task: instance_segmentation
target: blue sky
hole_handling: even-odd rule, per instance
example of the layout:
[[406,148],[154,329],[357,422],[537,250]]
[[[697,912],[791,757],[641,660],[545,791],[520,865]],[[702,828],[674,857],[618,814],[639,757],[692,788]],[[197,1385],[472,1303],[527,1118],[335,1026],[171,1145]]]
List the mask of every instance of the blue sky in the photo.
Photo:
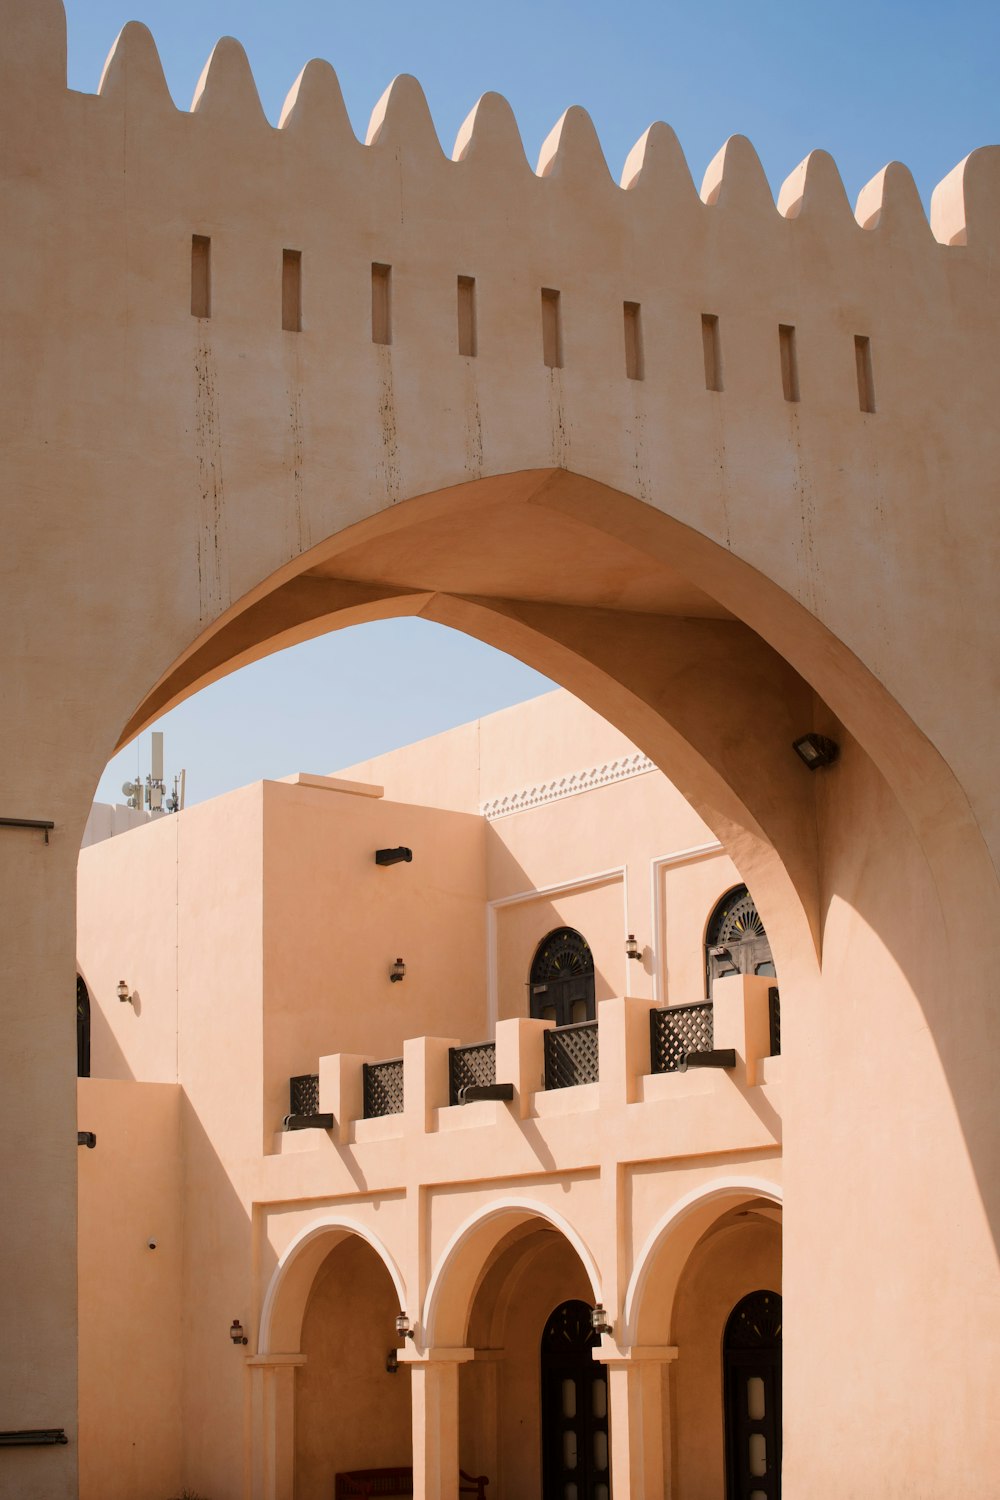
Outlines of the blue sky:
[[[908,164],[926,203],[936,182],[975,146],[1000,141],[1000,3],[816,3],[812,0],[702,0],[701,4],[620,0],[614,5],[588,0],[511,0],[488,6],[442,0],[348,3],[332,0],[67,0],[70,85],[95,91],[106,55],[125,20],[142,19],[154,33],[174,100],[186,109],[205,59],[220,34],[235,35],[246,46],[267,116],[276,122],[284,96],[307,59],[322,56],[336,67],[355,131],[363,137],[371,109],[393,75],[409,71],[421,80],[445,150],[480,94],[490,88],[504,94],[514,106],[530,161],[564,108],[579,103],[591,113],[615,177],[635,139],[658,117],[675,128],[696,181],[729,134],[745,133],[755,145],[774,190],[810,149],[823,146],[836,158],[851,199],[889,159]],[[331,636],[267,660],[209,689],[165,718],[168,769],[187,766],[190,801],[248,781],[298,770],[328,770],[544,691],[544,679],[474,642],[420,621],[391,621]],[[117,798],[124,778],[147,769],[148,737],[113,761],[99,789],[102,799]]]

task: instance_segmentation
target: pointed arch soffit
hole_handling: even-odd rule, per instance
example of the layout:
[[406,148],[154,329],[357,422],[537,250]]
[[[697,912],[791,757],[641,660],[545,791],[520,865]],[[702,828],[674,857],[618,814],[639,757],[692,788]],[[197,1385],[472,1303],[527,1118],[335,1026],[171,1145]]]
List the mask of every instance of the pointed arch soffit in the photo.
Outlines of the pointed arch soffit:
[[269,1281],[261,1307],[257,1352],[261,1354],[293,1352],[288,1350],[272,1350],[270,1346],[274,1325],[282,1296],[288,1286],[292,1273],[301,1263],[303,1255],[312,1247],[318,1249],[321,1242],[329,1238],[331,1242],[327,1251],[319,1255],[303,1299],[303,1308],[316,1274],[328,1251],[347,1236],[356,1236],[368,1244],[382,1262],[392,1281],[401,1311],[405,1310],[407,1303],[405,1280],[394,1258],[380,1239],[363,1223],[347,1215],[331,1214],[320,1217],[301,1229],[281,1254]]
[[[498,1224],[506,1219],[537,1219],[549,1225],[561,1234],[578,1256],[592,1288],[595,1302],[602,1301],[602,1279],[595,1258],[578,1230],[564,1217],[539,1200],[519,1196],[506,1199],[474,1213],[455,1230],[443,1250],[428,1284],[421,1323],[425,1345],[431,1347],[437,1342],[438,1311],[442,1296],[448,1292],[449,1277],[457,1262],[462,1248],[473,1242],[492,1224]],[[503,1233],[487,1242],[476,1269],[480,1270]]]
[[623,1344],[636,1343],[644,1292],[661,1250],[675,1233],[701,1210],[717,1205],[719,1214],[729,1207],[754,1198],[763,1199],[781,1207],[783,1203],[783,1191],[780,1183],[770,1179],[735,1174],[718,1178],[694,1189],[675,1203],[660,1218],[649,1232],[636,1258],[625,1295]]

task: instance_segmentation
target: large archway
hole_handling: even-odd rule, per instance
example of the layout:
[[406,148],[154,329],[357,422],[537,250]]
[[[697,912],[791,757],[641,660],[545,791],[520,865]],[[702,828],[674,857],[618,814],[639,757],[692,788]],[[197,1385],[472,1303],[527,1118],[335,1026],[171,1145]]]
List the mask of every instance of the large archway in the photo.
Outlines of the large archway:
[[[5,1327],[55,1372],[59,1405],[72,1414],[73,1050],[65,998],[72,975],[74,861],[91,791],[114,743],[166,702],[270,640],[371,611],[421,610],[522,655],[595,706],[672,775],[727,844],[758,902],[783,980],[788,1193],[786,1358],[797,1367],[786,1455],[802,1487],[833,1474],[843,1492],[890,1488],[903,1450],[928,1488],[975,1487],[984,1465],[966,1436],[991,1431],[987,1381],[961,1382],[960,1357],[928,1359],[916,1315],[931,1282],[955,1350],[978,1347],[988,1308],[997,1220],[993,1078],[998,885],[986,849],[998,826],[991,730],[981,709],[993,693],[993,460],[987,448],[997,341],[989,320],[997,154],[975,153],[937,191],[931,233],[904,174],[892,168],[872,183],[854,220],[830,160],[817,153],[791,175],[776,211],[751,148],[734,139],[710,166],[699,199],[670,131],[654,126],[630,154],[620,191],[609,178],[586,117],[569,111],[530,170],[505,103],[487,95],[472,112],[447,159],[413,80],[400,80],[375,109],[366,147],[354,141],[330,70],[312,65],[293,88],[278,131],[267,126],[238,45],[217,48],[189,116],[173,109],[148,32],[125,28],[94,100],[65,89],[65,19],[57,0],[6,0],[1,89],[12,190],[11,282],[20,294],[12,326],[5,478],[13,568],[6,591],[3,750],[13,814],[56,824],[50,846],[19,832],[4,843],[3,895],[11,923],[5,1137],[12,1167]],[[900,1377],[881,1382],[876,1361],[839,1380],[857,1354],[836,1299],[820,1299],[812,1274],[816,1244],[829,1246],[829,1284],[847,1286],[859,1256],[893,1264],[901,1294],[892,1302],[864,1289],[853,1319]],[[321,296],[300,334],[281,328],[276,269],[293,219]],[[439,505],[438,558],[460,571],[413,579],[367,547],[393,535],[423,564],[435,547],[412,523]],[[839,769],[820,781],[789,759],[788,739],[812,726],[842,739]],[[192,315],[192,260],[207,217],[222,246],[210,317]],[[478,355],[456,352],[455,277],[473,270],[482,296]],[[540,288],[564,297],[566,365],[542,358]],[[796,327],[803,356],[802,402],[782,398],[776,327]],[[644,380],[627,379],[621,348],[623,298],[644,309]],[[392,344],[366,315],[374,260],[393,267]],[[505,511],[543,590],[521,593],[503,571]],[[10,1370],[5,1391],[13,1425],[44,1425],[46,1401]],[[705,317],[726,342],[725,391],[703,366]],[[857,385],[858,338],[878,370],[878,412]],[[136,548],[136,533],[167,518],[171,545]],[[961,1387],[962,1413],[942,1434],[939,1412]],[[696,593],[661,595],[668,568]],[[572,597],[546,587],[568,573],[579,586]],[[841,1166],[856,1154],[865,1166],[847,1185]],[[794,1308],[812,1311],[806,1350]]]

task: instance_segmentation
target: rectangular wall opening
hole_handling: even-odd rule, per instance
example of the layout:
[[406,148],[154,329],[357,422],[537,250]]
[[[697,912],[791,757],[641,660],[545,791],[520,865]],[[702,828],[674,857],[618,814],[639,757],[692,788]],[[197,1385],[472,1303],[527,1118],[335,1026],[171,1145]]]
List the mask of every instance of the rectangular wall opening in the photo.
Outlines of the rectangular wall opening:
[[475,279],[467,276],[457,276],[457,313],[458,351],[460,355],[475,357],[477,353],[477,341]]
[[302,257],[300,251],[284,249],[282,263],[282,327],[284,331],[301,332],[302,298]]
[[392,343],[391,316],[391,267],[384,264],[372,263],[372,341],[377,344],[388,345]]
[[630,380],[644,380],[644,366],[640,306],[637,302],[624,302],[624,331],[626,375]]
[[795,328],[791,325],[779,325],[779,340],[781,375],[784,399],[788,402],[798,402],[800,398]]
[[543,348],[543,357],[545,365],[551,368],[562,368],[563,359],[560,291],[542,287],[541,294]]
[[706,390],[720,392],[723,390],[722,379],[721,343],[720,339],[719,320],[718,315],[702,314],[702,331]]
[[870,338],[866,336],[854,336],[859,406],[862,412],[871,413],[876,412],[871,346]]
[[211,314],[211,297],[210,238],[193,234],[191,254],[191,315],[198,318],[209,318]]

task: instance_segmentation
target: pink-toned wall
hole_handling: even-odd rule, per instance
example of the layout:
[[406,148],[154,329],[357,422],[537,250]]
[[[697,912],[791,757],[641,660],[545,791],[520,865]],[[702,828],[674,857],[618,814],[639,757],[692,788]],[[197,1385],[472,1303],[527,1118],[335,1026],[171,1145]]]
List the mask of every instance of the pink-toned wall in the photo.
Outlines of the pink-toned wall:
[[[486,1034],[484,826],[481,817],[309,787],[264,783],[264,1045],[265,1061],[264,1132],[273,1131],[288,1108],[288,1077],[317,1071],[319,1056],[342,1051],[382,1058],[400,1055],[404,1038],[430,1033],[474,1042]],[[375,849],[402,845],[412,849],[413,861],[382,867],[375,865]],[[401,983],[390,983],[389,971],[396,956],[404,959],[407,974]]]
[[184,1290],[186,1169],[181,1130],[181,1091],[177,1085],[91,1078],[78,1081],[79,1128],[96,1132],[96,1147],[79,1151],[80,1449],[80,1494],[95,1500],[134,1500],[138,1496],[178,1494],[183,1476],[183,1372],[185,1361],[185,1307]]

